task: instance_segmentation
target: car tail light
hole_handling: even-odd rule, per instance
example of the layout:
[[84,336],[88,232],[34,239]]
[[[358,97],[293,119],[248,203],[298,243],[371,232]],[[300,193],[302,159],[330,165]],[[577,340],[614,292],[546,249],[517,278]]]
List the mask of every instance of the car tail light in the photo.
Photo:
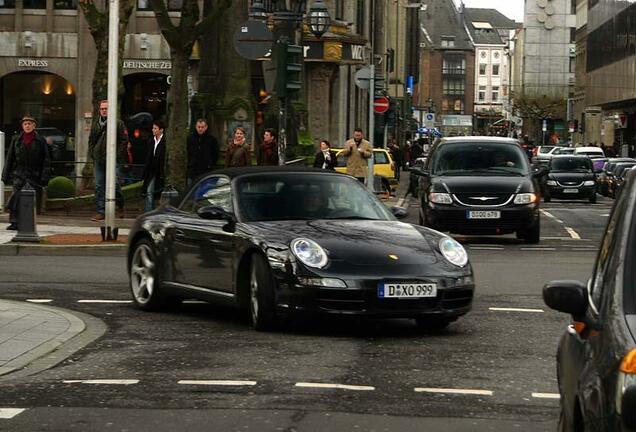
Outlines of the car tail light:
[[636,384],[636,349],[633,349],[624,356],[619,369],[618,380],[616,390],[616,404],[615,406],[618,414],[621,414],[622,397],[627,387]]

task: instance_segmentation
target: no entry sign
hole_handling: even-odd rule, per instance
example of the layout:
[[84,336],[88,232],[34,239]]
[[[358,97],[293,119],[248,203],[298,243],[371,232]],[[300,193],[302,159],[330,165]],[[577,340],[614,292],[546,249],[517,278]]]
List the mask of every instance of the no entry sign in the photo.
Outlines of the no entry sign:
[[390,102],[388,98],[386,97],[379,97],[374,100],[374,112],[379,114],[387,112],[390,106]]

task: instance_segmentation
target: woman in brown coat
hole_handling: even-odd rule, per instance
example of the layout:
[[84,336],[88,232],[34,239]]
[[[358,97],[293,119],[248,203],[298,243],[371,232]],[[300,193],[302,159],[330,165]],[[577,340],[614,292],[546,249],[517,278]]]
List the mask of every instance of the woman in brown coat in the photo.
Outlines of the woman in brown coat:
[[233,134],[233,141],[227,149],[225,155],[225,167],[239,167],[251,165],[251,157],[249,149],[246,143],[246,135],[245,130],[241,127],[235,127]]

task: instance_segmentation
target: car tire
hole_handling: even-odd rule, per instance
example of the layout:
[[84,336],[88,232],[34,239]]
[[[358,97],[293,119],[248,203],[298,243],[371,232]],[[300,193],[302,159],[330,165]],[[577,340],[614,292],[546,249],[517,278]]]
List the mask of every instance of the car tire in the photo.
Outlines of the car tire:
[[129,284],[131,291],[133,302],[137,308],[147,311],[158,310],[166,306],[166,300],[161,293],[160,282],[157,276],[157,261],[154,247],[149,239],[140,239],[134,246],[129,265]]
[[532,244],[538,244],[540,241],[540,221],[541,220],[537,219],[536,223],[530,228],[523,233],[522,237],[527,243]]
[[274,289],[275,285],[275,281],[268,264],[265,258],[259,254],[252,255],[251,261],[249,293],[250,299],[250,315],[252,327],[258,331],[266,331],[271,330],[275,327],[277,322],[276,311],[275,294]]
[[417,328],[422,331],[435,333],[436,332],[440,332],[446,329],[453,320],[447,318],[439,317],[416,317],[415,321]]
[[594,192],[590,195],[589,200],[589,202],[593,204],[597,203],[596,192]]

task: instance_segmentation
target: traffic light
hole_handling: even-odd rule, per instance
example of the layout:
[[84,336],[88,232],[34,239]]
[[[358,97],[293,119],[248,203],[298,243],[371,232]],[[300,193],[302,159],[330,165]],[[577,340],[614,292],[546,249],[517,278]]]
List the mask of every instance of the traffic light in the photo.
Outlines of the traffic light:
[[293,93],[301,89],[302,83],[302,64],[303,46],[293,45],[286,41],[277,41],[275,50],[276,70],[276,92],[278,97],[282,98],[290,96]]

